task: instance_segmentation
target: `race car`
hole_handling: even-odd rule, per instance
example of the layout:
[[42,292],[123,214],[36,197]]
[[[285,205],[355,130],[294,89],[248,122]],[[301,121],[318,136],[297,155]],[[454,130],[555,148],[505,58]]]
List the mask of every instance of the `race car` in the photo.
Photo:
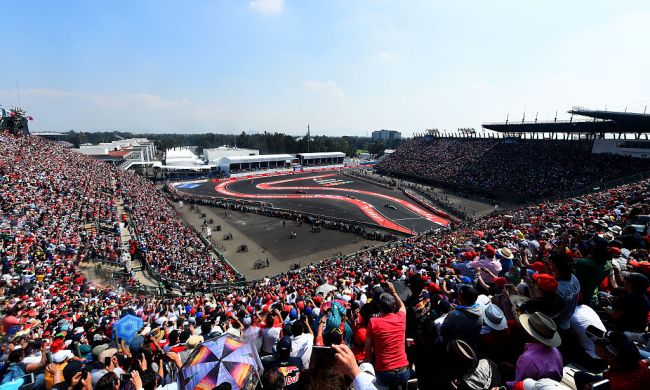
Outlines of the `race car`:
[[391,204],[387,203],[383,206],[390,209],[397,210],[397,207]]
[[306,194],[307,192],[305,190],[299,189],[294,192],[297,194]]

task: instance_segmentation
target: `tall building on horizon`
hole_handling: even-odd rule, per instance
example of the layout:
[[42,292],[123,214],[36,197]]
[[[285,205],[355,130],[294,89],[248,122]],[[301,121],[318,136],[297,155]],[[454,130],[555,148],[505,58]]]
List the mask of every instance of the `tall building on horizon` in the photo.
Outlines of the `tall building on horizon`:
[[373,131],[372,134],[371,139],[374,141],[390,141],[397,140],[401,139],[401,132],[393,130],[387,130],[383,129],[381,130]]

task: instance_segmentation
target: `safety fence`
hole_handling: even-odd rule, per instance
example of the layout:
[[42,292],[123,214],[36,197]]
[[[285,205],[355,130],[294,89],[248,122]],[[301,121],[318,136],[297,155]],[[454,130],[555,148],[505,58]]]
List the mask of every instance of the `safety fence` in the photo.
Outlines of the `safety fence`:
[[419,204],[424,207],[436,214],[451,221],[456,224],[462,223],[461,219],[460,219],[440,210],[430,203],[429,199],[423,195],[418,193],[411,189],[400,187],[400,188],[405,195]]
[[[461,220],[467,216],[465,211],[460,209],[456,206],[445,201],[440,197],[435,194],[430,193],[421,189],[421,185],[402,180],[399,180],[394,178],[365,173],[360,170],[346,170],[344,172],[347,176],[389,189],[399,188],[407,196],[418,203],[441,217],[446,218],[457,224],[461,222]],[[406,193],[405,188],[409,188],[411,192]]]

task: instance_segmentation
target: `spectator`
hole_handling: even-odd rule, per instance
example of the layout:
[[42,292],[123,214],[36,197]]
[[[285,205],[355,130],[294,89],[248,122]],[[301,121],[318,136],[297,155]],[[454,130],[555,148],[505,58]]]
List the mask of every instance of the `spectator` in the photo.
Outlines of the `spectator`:
[[596,354],[594,341],[589,337],[588,330],[592,327],[602,332],[606,332],[606,328],[599,316],[591,307],[585,304],[579,304],[576,308],[570,321],[573,334],[575,336],[577,343],[570,343],[575,346],[573,357],[584,366],[595,371],[601,371],[606,367],[603,367],[604,363],[600,357]]
[[294,322],[291,328],[292,338],[291,336],[292,346],[291,356],[301,358],[304,367],[309,367],[310,360],[313,344],[314,346],[314,336],[306,316],[302,316],[301,319]]
[[609,241],[602,237],[595,235],[589,242],[589,248],[590,254],[589,258],[581,258],[575,260],[575,275],[580,284],[582,297],[585,303],[590,304],[593,300],[596,294],[598,286],[612,273],[611,255],[609,248]]
[[638,273],[631,273],[625,280],[624,291],[621,295],[615,298],[613,303],[611,309],[607,309],[614,328],[621,331],[642,332],[646,329],[648,322],[648,314],[650,310],[650,303],[646,294],[646,290],[650,284],[646,276]]
[[410,375],[405,348],[406,316],[406,310],[393,285],[390,281],[386,287],[390,293],[383,292],[379,297],[379,304],[381,315],[370,319],[366,340],[365,362],[374,362],[376,377],[379,385],[391,388],[405,387]]
[[500,386],[502,383],[498,367],[495,363],[487,359],[479,359],[470,345],[461,340],[455,340],[448,343],[447,350],[451,359],[450,364],[453,380],[452,384],[453,388],[464,389],[491,389]]
[[461,285],[458,295],[458,300],[459,304],[446,317],[440,328],[440,333],[443,343],[448,343],[453,340],[463,340],[471,346],[477,346],[480,333],[483,322],[480,306],[477,302],[478,294],[475,288],[469,285]]
[[[557,292],[560,299],[560,310],[554,317],[560,332],[568,335],[570,328],[570,320],[575,310],[578,301],[580,289],[580,284],[577,278],[573,275],[572,270],[573,259],[564,253],[555,253],[551,258],[551,268],[558,283]],[[563,248],[562,242],[559,248]]]
[[[536,313],[532,314],[523,314],[519,316],[519,321],[522,327],[529,336],[529,342],[526,344],[524,353],[518,359],[516,365],[515,381],[522,381],[528,378],[537,380],[547,378],[559,381],[562,379],[563,371],[563,363],[562,356],[557,348],[561,343],[561,339],[553,320],[541,313]],[[512,386],[514,382],[510,382],[508,386]]]
[[300,373],[303,368],[301,359],[297,357],[291,357],[290,355],[292,347],[291,339],[289,336],[285,336],[277,341],[275,354],[271,356],[268,356],[263,360],[264,370],[270,369],[279,368],[284,377],[285,389],[297,389],[300,378]]
[[601,338],[595,339],[596,347],[596,352],[607,364],[609,368],[602,376],[598,376],[579,371],[575,373],[575,383],[578,388],[585,388],[586,384],[597,382],[603,379],[609,379],[609,388],[612,390],[637,390],[645,389],[650,380],[650,370],[646,362],[641,360],[638,350],[634,343],[626,339],[623,334],[615,332],[609,332]]

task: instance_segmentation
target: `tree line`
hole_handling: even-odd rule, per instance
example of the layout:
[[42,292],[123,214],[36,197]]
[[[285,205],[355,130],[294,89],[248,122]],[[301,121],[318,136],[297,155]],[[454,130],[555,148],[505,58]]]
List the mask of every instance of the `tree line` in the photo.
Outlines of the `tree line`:
[[345,136],[341,137],[319,136],[310,136],[309,146],[306,136],[293,136],[278,132],[272,133],[268,132],[249,134],[245,132],[234,134],[205,133],[199,134],[174,134],[170,133],[154,134],[139,134],[128,132],[86,132],[68,131],[61,139],[72,144],[76,147],[86,143],[95,144],[122,139],[142,137],[154,141],[159,150],[164,150],[176,147],[196,146],[199,154],[204,149],[226,145],[259,150],[260,154],[288,153],[292,154],[309,151],[314,152],[344,152],[347,156],[355,157],[361,150],[372,154],[380,154],[386,149],[396,148],[403,140],[385,141],[374,141],[369,137]]

